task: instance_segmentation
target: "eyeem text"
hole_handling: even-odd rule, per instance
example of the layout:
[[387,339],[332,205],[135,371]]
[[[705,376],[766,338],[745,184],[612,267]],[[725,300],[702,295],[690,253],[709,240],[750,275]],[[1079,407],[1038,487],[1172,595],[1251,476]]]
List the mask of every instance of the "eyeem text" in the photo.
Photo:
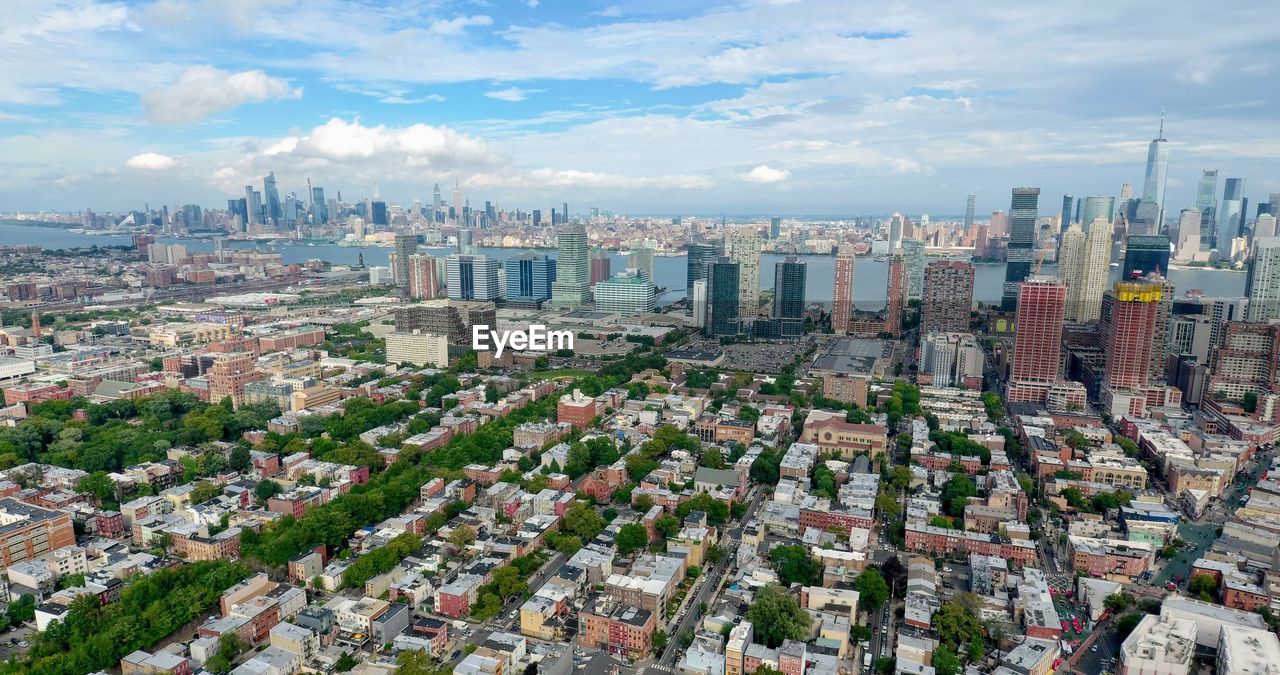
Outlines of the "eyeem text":
[[495,357],[499,357],[508,348],[519,351],[544,351],[573,350],[574,334],[569,330],[549,331],[545,325],[532,324],[525,330],[496,332],[486,325],[473,325],[472,348],[477,351],[486,351],[493,350]]

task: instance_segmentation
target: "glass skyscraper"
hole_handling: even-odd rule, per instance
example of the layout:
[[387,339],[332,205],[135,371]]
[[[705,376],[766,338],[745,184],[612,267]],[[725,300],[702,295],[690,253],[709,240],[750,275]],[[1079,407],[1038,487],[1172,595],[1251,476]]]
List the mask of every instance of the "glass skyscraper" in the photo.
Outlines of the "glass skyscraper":
[[723,254],[723,242],[718,241],[710,242],[689,242],[687,250],[687,276],[686,293],[687,297],[692,298],[693,283],[698,280],[706,278],[705,265]]
[[775,264],[774,294],[772,315],[775,322],[779,324],[779,331],[782,336],[791,337],[803,334],[807,264],[795,256],[789,256]]
[[739,265],[722,256],[707,263],[705,267],[707,291],[705,334],[711,337],[737,335],[739,327],[738,319]]
[[1037,187],[1021,187],[1012,189],[1011,207],[1008,218],[1009,226],[1009,240],[1007,251],[1006,279],[1003,286],[1002,311],[1011,311],[1016,308],[1019,290],[1019,283],[1030,277],[1035,239],[1035,226],[1038,213],[1038,197],[1041,190]]
[[1217,190],[1218,170],[1204,170],[1198,188],[1195,206],[1201,212],[1200,231],[1200,241],[1205,248],[1212,248],[1212,243],[1215,232],[1214,226],[1217,213]]
[[264,185],[263,196],[266,202],[265,207],[267,220],[273,224],[277,224],[281,221],[283,214],[276,179],[273,172],[269,172],[264,179]]
[[482,255],[453,254],[446,259],[446,271],[448,299],[455,300],[495,301],[499,299],[498,260]]
[[586,308],[590,306],[590,266],[588,250],[588,239],[584,224],[565,226],[558,234],[557,276],[552,288],[552,304],[561,308]]
[[1127,237],[1126,250],[1123,261],[1122,280],[1127,280],[1136,276],[1144,277],[1153,272],[1167,277],[1170,254],[1170,238],[1166,235],[1142,235],[1132,234]]
[[552,294],[552,285],[556,278],[556,261],[547,255],[529,251],[510,259],[505,263],[507,298],[508,302],[537,303],[550,299]]

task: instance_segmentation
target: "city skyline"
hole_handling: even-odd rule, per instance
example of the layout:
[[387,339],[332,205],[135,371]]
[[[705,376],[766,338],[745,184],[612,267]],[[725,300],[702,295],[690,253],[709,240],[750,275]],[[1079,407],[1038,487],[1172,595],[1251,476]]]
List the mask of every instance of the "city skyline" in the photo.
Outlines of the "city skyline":
[[[1000,209],[1010,186],[1039,185],[1046,195],[1114,195],[1121,183],[1144,184],[1143,162],[1165,107],[1168,160],[1166,214],[1191,205],[1202,170],[1246,178],[1251,203],[1278,189],[1273,146],[1257,139],[1277,138],[1273,90],[1260,86],[1277,55],[1259,8],[1231,7],[1213,18],[1240,27],[1230,37],[1211,35],[1190,44],[1177,37],[1203,20],[1196,9],[1175,7],[1154,16],[1135,7],[1008,9],[958,5],[864,10],[815,2],[746,4],[690,10],[644,4],[600,3],[588,7],[440,5],[427,9],[323,2],[217,6],[180,1],[123,5],[85,1],[4,9],[16,29],[4,38],[15,58],[0,80],[0,170],[8,177],[0,193],[0,210],[125,210],[143,203],[220,205],[274,170],[282,193],[306,194],[306,179],[351,198],[380,188],[388,203],[429,202],[434,181],[515,205],[573,203],[635,213],[963,213],[966,195],[976,193],[978,214]],[[210,22],[229,26],[214,43],[195,27]],[[1147,28],[1143,41],[1129,40],[1127,27],[1140,19]],[[332,36],[356,33],[367,38],[336,46]],[[1130,95],[1110,96],[1121,84]]]

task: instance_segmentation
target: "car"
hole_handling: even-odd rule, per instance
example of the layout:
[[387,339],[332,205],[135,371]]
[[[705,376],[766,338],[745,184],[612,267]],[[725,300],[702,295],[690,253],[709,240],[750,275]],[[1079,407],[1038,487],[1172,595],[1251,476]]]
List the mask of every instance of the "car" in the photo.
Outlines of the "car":
[[1098,650],[1098,644],[1097,646],[1096,644],[1092,646],[1090,651],[1093,652],[1097,652]]
[[1062,619],[1061,623],[1061,627],[1063,631],[1065,631],[1069,630],[1068,622]]
[[17,645],[22,648],[27,648],[29,645],[27,641],[20,641]]
[[945,566],[942,568],[943,572],[953,572],[952,568],[948,566]]

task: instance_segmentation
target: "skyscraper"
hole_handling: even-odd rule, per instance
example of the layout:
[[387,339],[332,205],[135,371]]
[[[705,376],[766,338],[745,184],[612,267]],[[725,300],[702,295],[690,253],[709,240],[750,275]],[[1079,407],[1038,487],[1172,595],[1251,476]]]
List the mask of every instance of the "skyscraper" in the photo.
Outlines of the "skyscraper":
[[1163,383],[1165,379],[1165,357],[1175,289],[1173,282],[1166,277],[1158,275],[1149,275],[1146,279],[1149,283],[1158,284],[1161,290],[1161,297],[1157,304],[1154,327],[1151,336],[1150,362],[1148,380],[1152,383]]
[[997,211],[992,212],[989,223],[989,236],[993,238],[1001,238],[1008,234],[1008,218],[1004,211]]
[[925,269],[924,242],[913,239],[904,239],[901,243],[901,249],[904,261],[906,278],[905,284],[906,295],[905,300],[919,300],[923,298]]
[[1161,284],[1142,281],[1118,281],[1113,288],[1103,387],[1108,389],[1133,391],[1145,388],[1150,382],[1150,368],[1151,352],[1158,310],[1162,295]]
[[697,328],[702,329],[706,326],[707,308],[707,281],[704,277],[693,282],[690,300],[694,325]]
[[508,260],[505,265],[506,275],[507,301],[537,305],[551,298],[552,294],[552,286],[556,278],[556,261],[545,254],[528,251]]
[[1163,223],[1165,192],[1169,154],[1169,145],[1163,134],[1163,128],[1164,116],[1162,111],[1158,135],[1149,145],[1142,200],[1146,202],[1152,202],[1156,205],[1155,210],[1157,214],[1156,229],[1149,232],[1151,234],[1159,234],[1159,228]]
[[632,248],[628,256],[628,262],[627,267],[636,269],[643,274],[645,278],[651,282],[655,282],[654,259],[654,250],[645,244],[643,244],[637,247]]
[[1224,192],[1217,218],[1217,224],[1215,242],[1215,247],[1222,251],[1229,247],[1231,239],[1242,235],[1244,228],[1244,198],[1245,178],[1226,178],[1224,186]]
[[1059,218],[1059,225],[1057,234],[1060,236],[1065,231],[1072,221],[1072,213],[1074,205],[1074,197],[1070,194],[1064,194],[1062,201],[1062,206]]
[[439,185],[438,182],[434,184],[433,193],[432,222],[437,223],[442,222],[443,202]]
[[440,293],[440,288],[437,264],[433,256],[421,254],[413,254],[408,257],[409,289],[409,297],[416,299],[427,299],[439,297]]
[[311,202],[313,224],[327,224],[330,218],[327,204],[322,187],[313,187],[311,190]]
[[1081,322],[1099,321],[1102,310],[1102,297],[1106,290],[1110,269],[1112,224],[1098,217],[1092,222],[1086,235],[1084,253],[1080,277],[1077,312],[1070,320]]
[[850,326],[850,318],[854,307],[853,303],[855,256],[851,246],[842,246],[838,249],[835,264],[833,294],[833,307],[831,320],[833,331],[838,335],[848,334]]
[[1245,294],[1248,298],[1245,320],[1251,322],[1265,322],[1275,319],[1280,319],[1280,237],[1265,237],[1254,240],[1254,255],[1248,266]]
[[459,253],[470,253],[473,245],[473,239],[474,233],[472,229],[464,227],[457,230],[457,249]]
[[730,261],[727,257],[721,256],[710,261],[705,265],[707,290],[705,332],[710,337],[737,335],[739,328],[738,316],[739,294],[738,284],[740,275],[738,263]]
[[807,264],[795,256],[789,256],[775,264],[774,295],[772,317],[779,322],[781,335],[787,337],[803,335]]
[[959,261],[937,261],[928,265],[925,272],[924,295],[922,306],[921,334],[937,331],[969,332],[970,314],[972,310],[975,270],[971,264]]
[[599,247],[594,247],[590,253],[590,282],[592,286],[605,280],[612,276],[611,265],[611,260],[607,252]]
[[248,230],[248,226],[260,223],[260,198],[251,185],[245,185],[245,198],[248,215],[246,222],[246,230]]
[[691,294],[694,281],[705,278],[705,264],[724,254],[723,253],[723,241],[716,240],[711,242],[689,242],[687,249],[687,279],[686,288],[687,295]]
[[1125,255],[1121,271],[1122,279],[1127,279],[1135,276],[1142,277],[1152,273],[1156,273],[1162,275],[1167,274],[1170,254],[1169,239],[1168,235],[1144,235],[1132,234],[1127,237]]
[[587,308],[590,304],[590,293],[591,283],[587,233],[584,225],[571,225],[561,229],[557,236],[558,242],[557,277],[554,283],[551,304],[559,308]]
[[972,193],[967,195],[966,208],[964,220],[964,232],[967,233],[972,230],[975,215],[976,205],[976,195]]
[[1202,232],[1203,212],[1198,208],[1188,208],[1181,210],[1178,227],[1178,240],[1176,250],[1175,259],[1181,261],[1189,261],[1199,252]]
[[1089,228],[1096,218],[1100,216],[1109,224],[1114,221],[1115,198],[1107,196],[1094,196],[1085,198],[1079,221],[1083,228]]
[[396,286],[407,293],[409,289],[409,267],[408,262],[411,256],[417,253],[417,236],[410,234],[401,234],[395,236],[394,260],[392,265],[393,269],[393,278]]
[[498,276],[498,261],[485,255],[453,254],[446,259],[446,271],[448,298],[454,300],[495,301],[499,299],[500,291]]
[[385,226],[389,225],[389,217],[387,205],[384,201],[373,201],[371,204],[371,221],[374,226]]
[[887,277],[887,295],[885,331],[896,337],[900,337],[902,333],[902,315],[905,298],[906,273],[904,259],[900,252],[890,254]]
[[888,248],[891,253],[900,246],[903,236],[903,216],[898,213],[893,213],[890,218],[888,238]]
[[752,320],[760,315],[760,264],[761,240],[754,231],[740,231],[734,233],[731,239],[731,259],[739,265],[739,303],[738,316],[740,320]]
[[656,302],[655,286],[633,267],[599,283],[594,286],[595,310],[619,313],[625,316],[643,312],[652,312]]
[[1218,170],[1204,170],[1198,188],[1195,207],[1201,211],[1200,230],[1200,242],[1207,248],[1214,247],[1213,241],[1216,230],[1215,226],[1217,211],[1217,188]]
[[1066,292],[1064,317],[1066,321],[1078,321],[1082,279],[1085,259],[1086,235],[1079,223],[1072,223],[1063,235],[1058,256],[1057,278],[1066,285]]
[[1012,311],[1016,306],[1019,293],[1019,284],[1031,274],[1033,249],[1035,241],[1035,226],[1038,213],[1038,197],[1041,189],[1034,187],[1013,188],[1009,218],[1010,235],[1007,254],[1006,277],[1003,290],[1002,307],[1003,311]]
[[269,172],[267,176],[263,178],[264,184],[263,194],[266,201],[266,214],[268,222],[272,224],[278,224],[281,222],[283,215],[276,179],[273,172]]
[[781,217],[771,217],[770,222],[769,239],[776,240],[780,238],[780,233]]
[[1016,301],[1016,328],[1010,374],[1006,398],[1010,402],[1045,402],[1049,388],[1058,381],[1066,294],[1066,287],[1060,280],[1044,277],[1034,277],[1019,283],[1019,291]]

